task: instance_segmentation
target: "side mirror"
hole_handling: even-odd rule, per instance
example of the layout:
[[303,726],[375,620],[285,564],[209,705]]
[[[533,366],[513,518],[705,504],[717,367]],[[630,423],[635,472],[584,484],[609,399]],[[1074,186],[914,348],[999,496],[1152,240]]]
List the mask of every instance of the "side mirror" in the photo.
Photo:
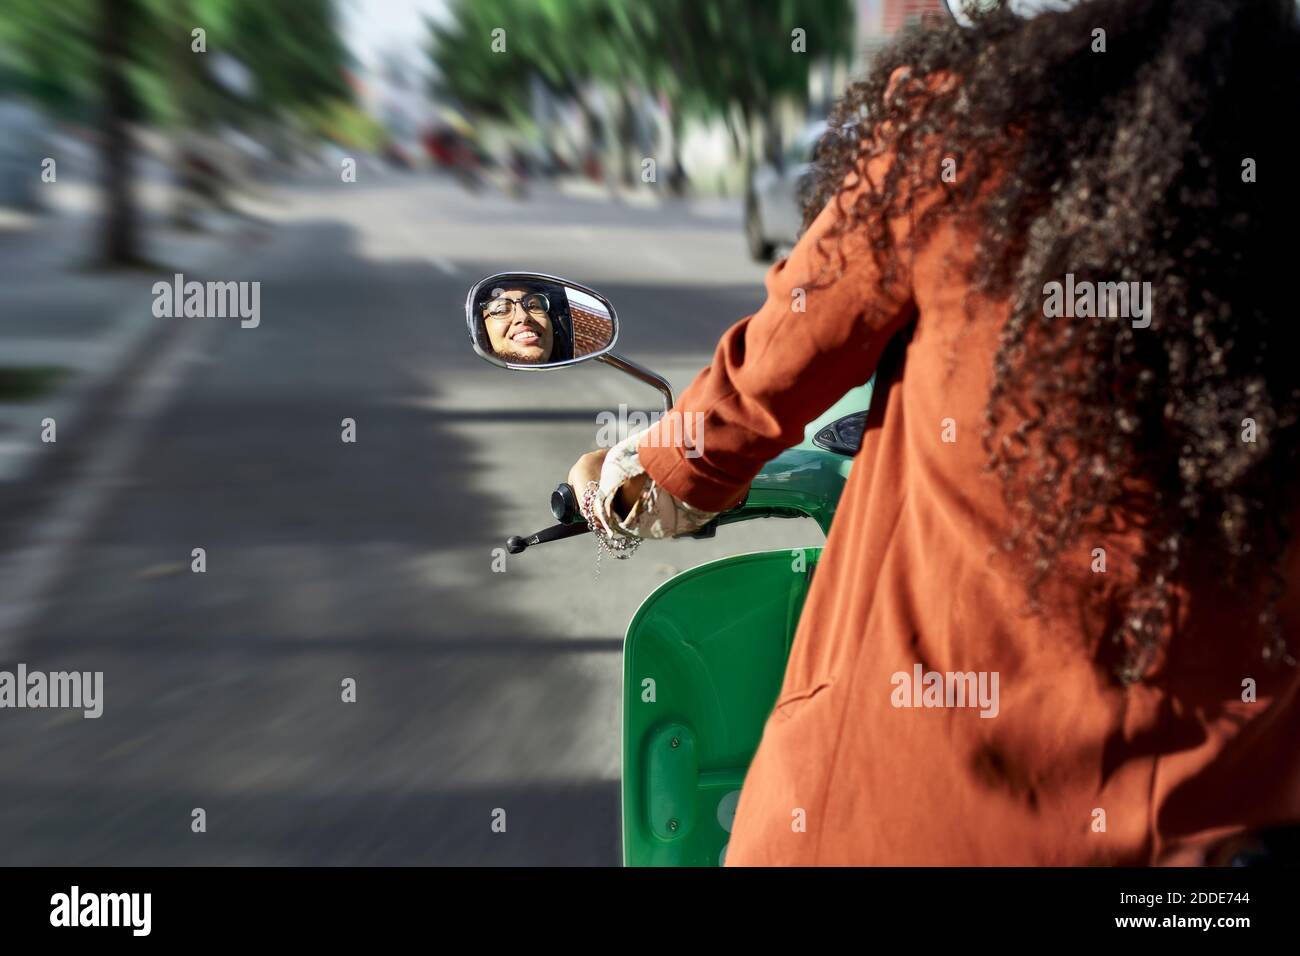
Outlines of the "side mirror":
[[618,318],[610,301],[595,291],[562,278],[537,273],[516,272],[491,275],[470,288],[466,301],[466,322],[473,350],[488,362],[509,369],[557,368],[596,358],[610,352],[617,339]]
[[[946,6],[953,19],[960,27],[967,28],[973,26],[975,18],[995,10],[1004,0],[946,0]],[[1040,13],[1067,9],[1073,5],[1072,0],[1006,0],[1006,9],[1014,15],[1025,18],[1033,17]]]

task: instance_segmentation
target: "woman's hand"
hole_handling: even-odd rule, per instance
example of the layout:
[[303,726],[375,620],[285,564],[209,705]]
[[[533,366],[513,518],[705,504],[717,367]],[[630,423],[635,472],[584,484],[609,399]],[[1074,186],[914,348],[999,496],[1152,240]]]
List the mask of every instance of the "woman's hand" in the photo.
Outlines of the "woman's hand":
[[601,449],[581,456],[570,469],[567,479],[580,501],[582,500],[588,483],[593,481],[599,483],[602,467],[609,449]]
[[[601,449],[582,455],[572,466],[568,475],[568,481],[580,501],[584,500],[585,491],[589,482],[600,482],[602,468],[609,449]],[[623,483],[615,497],[614,510],[620,518],[625,518],[639,497],[648,478],[644,473],[634,477]]]

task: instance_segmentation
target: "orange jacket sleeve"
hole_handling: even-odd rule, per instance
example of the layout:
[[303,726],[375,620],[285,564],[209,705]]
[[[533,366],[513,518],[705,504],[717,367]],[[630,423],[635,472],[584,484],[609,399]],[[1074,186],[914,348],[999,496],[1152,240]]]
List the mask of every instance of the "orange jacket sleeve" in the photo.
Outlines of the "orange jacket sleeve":
[[[639,457],[649,476],[676,498],[705,511],[724,511],[738,502],[764,463],[803,439],[805,425],[826,410],[848,390],[869,380],[890,337],[915,314],[903,223],[890,223],[900,267],[887,284],[861,231],[817,244],[833,225],[837,203],[833,200],[814,222],[787,259],[774,265],[766,275],[767,300],[756,313],[738,322],[723,335],[711,363],[680,396],[673,410],[645,434],[639,446]],[[882,154],[868,168],[873,180],[882,175],[890,159]],[[845,209],[866,186],[861,183],[841,193]]]

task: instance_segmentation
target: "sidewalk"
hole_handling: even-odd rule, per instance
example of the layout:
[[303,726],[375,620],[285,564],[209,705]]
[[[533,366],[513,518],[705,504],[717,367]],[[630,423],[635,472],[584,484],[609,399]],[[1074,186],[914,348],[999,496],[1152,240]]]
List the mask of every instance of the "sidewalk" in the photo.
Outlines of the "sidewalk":
[[564,177],[555,181],[557,191],[567,197],[581,200],[622,203],[636,208],[660,208],[675,203],[694,217],[740,222],[742,218],[742,203],[737,197],[688,195],[674,198],[663,184],[644,184],[637,187],[627,187],[620,184],[608,184],[581,177]]
[[58,439],[72,434],[94,400],[130,368],[134,358],[164,331],[152,313],[152,284],[177,272],[197,272],[233,247],[229,228],[216,221],[214,232],[184,233],[165,227],[157,216],[144,215],[144,255],[161,267],[155,270],[92,271],[87,267],[95,242],[94,220],[88,211],[70,211],[64,206],[51,216],[28,217],[5,210],[0,215],[0,367],[11,384],[19,377],[34,394],[0,395],[0,487],[29,477],[39,462],[41,450],[53,447],[41,441],[43,419],[55,419]]

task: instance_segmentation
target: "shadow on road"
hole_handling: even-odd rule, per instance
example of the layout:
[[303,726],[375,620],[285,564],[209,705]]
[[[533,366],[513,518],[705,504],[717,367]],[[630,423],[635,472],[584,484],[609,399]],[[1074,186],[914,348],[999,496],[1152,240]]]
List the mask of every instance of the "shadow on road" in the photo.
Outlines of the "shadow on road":
[[[438,414],[440,374],[479,361],[466,352],[463,324],[423,320],[431,302],[462,299],[462,286],[416,261],[367,258],[353,229],[334,220],[286,225],[259,259],[222,278],[262,282],[262,326],[246,331],[235,321],[217,326],[174,401],[152,422],[127,472],[114,476],[107,506],[74,549],[51,605],[13,653],[31,669],[104,671],[104,716],[94,721],[68,711],[9,711],[0,720],[0,864],[169,864],[617,863],[618,639],[573,639],[548,629],[549,619],[501,598],[513,585],[493,587],[492,550],[504,538],[497,497],[481,491],[488,463],[447,416]],[[115,441],[110,413],[103,436],[60,436],[61,442]],[[189,830],[194,807],[208,812],[207,833]],[[493,809],[507,810],[507,833],[491,832]],[[194,548],[205,549],[206,572],[190,572]],[[356,443],[340,440],[345,417],[356,421]],[[341,686],[356,681],[356,703],[342,702]],[[502,577],[526,581],[526,566]]]

